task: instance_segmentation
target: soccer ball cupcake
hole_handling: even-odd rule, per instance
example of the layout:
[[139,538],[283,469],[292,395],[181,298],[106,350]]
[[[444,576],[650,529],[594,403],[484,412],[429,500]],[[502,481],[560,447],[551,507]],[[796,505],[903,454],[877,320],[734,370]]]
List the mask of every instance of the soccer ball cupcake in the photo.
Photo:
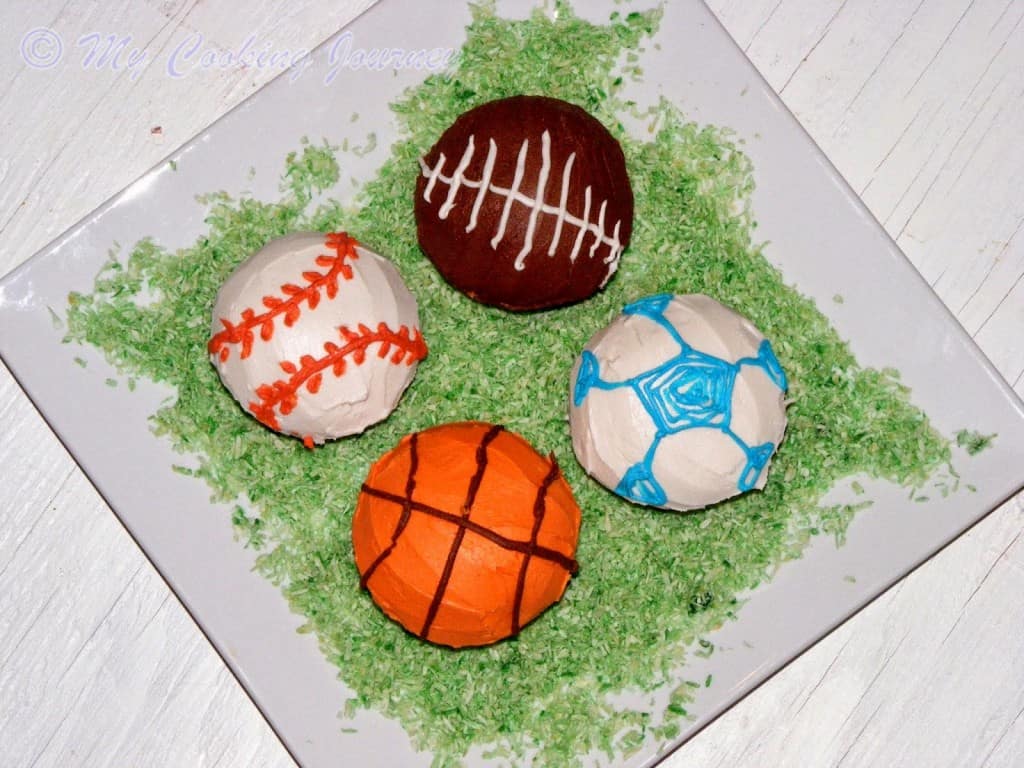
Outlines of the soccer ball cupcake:
[[675,510],[698,509],[765,485],[771,458],[783,438],[786,425],[786,378],[768,340],[746,318],[704,295],[655,295],[626,306],[621,315],[589,341],[572,371],[570,419],[574,451],[586,471],[617,494],[637,503]]

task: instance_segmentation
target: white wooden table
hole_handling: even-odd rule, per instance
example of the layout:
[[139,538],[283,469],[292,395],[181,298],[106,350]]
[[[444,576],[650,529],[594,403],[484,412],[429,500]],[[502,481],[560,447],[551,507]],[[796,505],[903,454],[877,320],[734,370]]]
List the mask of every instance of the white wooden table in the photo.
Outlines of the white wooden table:
[[[710,0],[713,9],[786,102],[1019,394],[1024,388],[1024,0]],[[7,373],[0,367],[0,759],[4,766],[287,766],[292,762],[248,698]],[[1019,496],[824,640],[683,747],[667,766],[945,766],[958,768],[1024,765],[1024,503]],[[5,273],[271,78],[272,72],[255,68],[198,71],[178,80],[167,76],[163,62],[189,35],[202,34],[206,45],[237,50],[251,33],[276,49],[314,47],[373,0],[222,3],[176,0],[99,3],[42,1],[3,3],[0,15],[0,273]],[[135,72],[81,67],[88,50],[76,41],[93,32],[127,37],[156,64]],[[27,32],[49,27],[64,39],[64,59],[48,70],[28,67],[20,49]],[[44,63],[53,45],[36,37],[29,52]]]

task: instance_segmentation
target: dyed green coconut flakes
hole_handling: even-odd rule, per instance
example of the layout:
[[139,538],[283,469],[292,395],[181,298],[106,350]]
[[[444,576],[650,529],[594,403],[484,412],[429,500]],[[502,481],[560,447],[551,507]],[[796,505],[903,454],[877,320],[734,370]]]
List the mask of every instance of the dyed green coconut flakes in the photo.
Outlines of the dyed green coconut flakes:
[[[811,300],[788,287],[751,238],[753,222],[745,207],[754,184],[751,165],[725,130],[689,124],[673,106],[662,103],[649,117],[653,130],[641,140],[627,134],[620,121],[630,110],[618,94],[625,74],[615,63],[657,27],[659,13],[628,14],[604,26],[583,22],[561,4],[556,22],[541,14],[517,23],[499,19],[490,6],[477,8],[456,70],[426,80],[393,105],[401,135],[379,173],[363,186],[354,211],[332,201],[311,209],[311,202],[338,182],[346,159],[328,144],[307,144],[288,157],[278,203],[209,195],[208,233],[190,247],[171,254],[152,242],[138,243],[123,262],[111,261],[88,296],[71,297],[68,339],[95,345],[123,372],[172,385],[178,396],[153,416],[155,431],[198,460],[190,472],[208,482],[218,500],[230,503],[240,540],[260,551],[258,570],[280,586],[354,694],[346,713],[369,707],[401,722],[417,747],[433,750],[444,765],[478,746],[511,760],[530,752],[539,764],[564,766],[593,751],[621,757],[652,739],[664,743],[679,734],[694,688],[677,681],[688,654],[714,650],[703,637],[739,611],[738,595],[760,583],[782,562],[798,556],[814,533],[842,536],[858,507],[818,503],[839,479],[859,474],[917,487],[949,459],[949,443],[935,432],[893,373],[862,368]],[[485,649],[457,652],[420,642],[389,621],[359,587],[350,544],[350,518],[361,481],[373,462],[407,433],[465,418],[500,422],[558,458],[584,512],[578,555],[582,567],[562,601],[512,640]],[[631,299],[657,292],[707,293],[747,315],[770,337],[791,382],[788,432],[765,489],[694,515],[677,515],[631,506],[587,478],[573,457],[566,415],[569,369],[584,343]],[[412,203],[419,156],[465,110],[491,99],[521,93],[544,93],[577,103],[601,119],[623,143],[636,197],[635,232],[619,272],[604,292],[583,304],[542,314],[515,315],[477,305],[447,286],[417,248]],[[395,262],[417,298],[430,352],[395,414],[367,433],[310,451],[263,428],[241,410],[222,386],[205,353],[210,311],[219,286],[237,264],[272,238],[302,229],[344,229]],[[615,693],[651,691],[673,685],[666,708],[629,708]]]
[[962,429],[956,433],[955,437],[957,445],[965,450],[970,456],[974,456],[989,448],[997,436],[997,434],[991,434],[987,435],[972,430]]

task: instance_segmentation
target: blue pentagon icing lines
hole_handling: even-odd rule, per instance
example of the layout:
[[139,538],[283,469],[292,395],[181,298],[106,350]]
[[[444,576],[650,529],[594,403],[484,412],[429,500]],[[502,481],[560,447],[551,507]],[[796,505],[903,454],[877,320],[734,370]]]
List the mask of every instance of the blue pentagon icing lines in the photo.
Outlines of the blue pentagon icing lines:
[[753,489],[778,446],[777,442],[769,441],[751,445],[733,430],[733,395],[737,379],[744,367],[760,368],[783,395],[789,389],[786,376],[768,340],[762,338],[755,356],[745,356],[730,362],[696,349],[687,342],[665,313],[675,296],[668,294],[660,294],[641,299],[626,306],[622,316],[642,316],[664,330],[679,348],[678,353],[661,363],[621,381],[610,381],[602,377],[600,361],[590,349],[583,350],[573,386],[572,401],[576,408],[581,407],[593,390],[631,389],[655,427],[654,436],[643,458],[630,466],[613,489],[618,494],[637,503],[662,507],[669,503],[668,496],[655,475],[654,462],[658,449],[666,437],[697,428],[717,429],[737,445],[745,457],[745,464],[736,481],[736,491],[741,493]]

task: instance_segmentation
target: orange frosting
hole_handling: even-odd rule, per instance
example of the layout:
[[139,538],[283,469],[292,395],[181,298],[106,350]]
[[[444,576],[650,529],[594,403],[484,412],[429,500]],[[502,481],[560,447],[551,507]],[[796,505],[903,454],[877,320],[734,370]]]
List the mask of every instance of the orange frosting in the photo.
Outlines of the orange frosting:
[[577,565],[575,559],[581,513],[554,457],[543,458],[522,437],[490,424],[468,422],[445,425],[407,436],[371,468],[357,503],[352,529],[355,558],[363,585],[386,614],[414,634],[435,643],[456,647],[487,645],[513,635],[561,597]]

